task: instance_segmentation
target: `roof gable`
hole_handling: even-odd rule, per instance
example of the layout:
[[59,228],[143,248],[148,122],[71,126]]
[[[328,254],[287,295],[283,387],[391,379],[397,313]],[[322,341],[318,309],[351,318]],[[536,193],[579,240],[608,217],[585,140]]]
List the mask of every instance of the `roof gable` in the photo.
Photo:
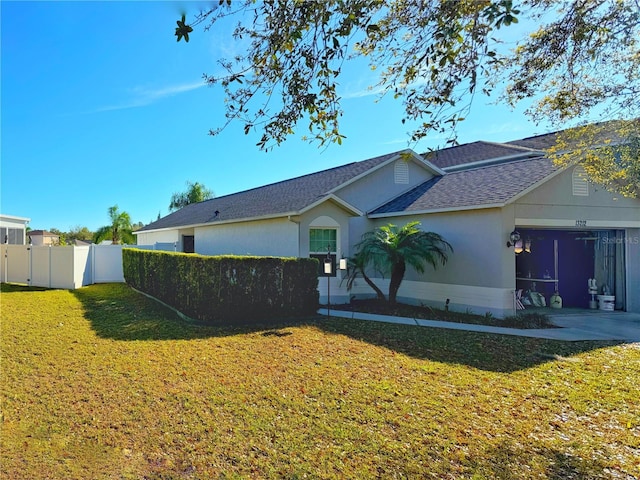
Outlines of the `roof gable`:
[[436,177],[426,182],[371,212],[369,216],[385,216],[393,214],[417,213],[448,210],[460,210],[502,206],[513,201],[524,193],[556,173],[558,169],[549,158],[542,157],[534,158],[473,168],[449,173],[441,177]]

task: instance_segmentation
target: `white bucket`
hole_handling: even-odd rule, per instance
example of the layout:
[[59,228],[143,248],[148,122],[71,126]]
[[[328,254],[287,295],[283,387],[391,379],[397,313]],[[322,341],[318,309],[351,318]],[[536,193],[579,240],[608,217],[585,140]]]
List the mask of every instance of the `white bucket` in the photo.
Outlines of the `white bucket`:
[[615,301],[615,296],[603,295],[598,295],[599,309],[601,310],[610,311],[614,311]]

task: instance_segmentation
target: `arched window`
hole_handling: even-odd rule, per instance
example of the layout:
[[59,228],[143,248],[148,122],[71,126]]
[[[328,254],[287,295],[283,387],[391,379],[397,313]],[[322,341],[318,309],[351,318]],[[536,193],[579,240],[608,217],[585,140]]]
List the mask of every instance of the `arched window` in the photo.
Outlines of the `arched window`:
[[339,223],[330,217],[326,216],[320,216],[312,221],[310,225],[309,236],[309,253],[311,258],[317,258],[319,261],[319,275],[323,275],[323,263],[326,258],[328,252],[334,263],[331,276],[336,276],[336,268],[335,264],[337,256],[338,246],[338,235]]

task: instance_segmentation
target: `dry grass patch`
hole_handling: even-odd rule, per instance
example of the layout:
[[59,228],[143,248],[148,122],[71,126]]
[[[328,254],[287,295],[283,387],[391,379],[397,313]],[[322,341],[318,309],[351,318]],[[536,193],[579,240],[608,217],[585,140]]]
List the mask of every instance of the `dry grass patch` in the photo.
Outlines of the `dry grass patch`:
[[267,328],[215,328],[184,324],[169,311],[120,284],[92,286],[75,291],[41,291],[2,285],[2,418],[1,453],[3,479],[87,479],[330,478],[632,478],[640,476],[640,423],[638,404],[640,346],[590,342],[569,343],[333,319],[314,319]]

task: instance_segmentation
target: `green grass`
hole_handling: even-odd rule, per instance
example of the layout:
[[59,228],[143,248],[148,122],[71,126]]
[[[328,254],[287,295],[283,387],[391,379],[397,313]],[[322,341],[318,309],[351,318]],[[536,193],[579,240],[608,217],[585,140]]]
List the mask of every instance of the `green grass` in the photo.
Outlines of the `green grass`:
[[90,286],[76,291],[39,290],[3,285],[1,301],[2,344],[0,479],[151,479],[268,478],[450,478],[497,479],[640,478],[639,345],[592,342],[568,343],[348,320],[316,318],[272,327],[216,328],[186,324],[169,311],[120,284]]

